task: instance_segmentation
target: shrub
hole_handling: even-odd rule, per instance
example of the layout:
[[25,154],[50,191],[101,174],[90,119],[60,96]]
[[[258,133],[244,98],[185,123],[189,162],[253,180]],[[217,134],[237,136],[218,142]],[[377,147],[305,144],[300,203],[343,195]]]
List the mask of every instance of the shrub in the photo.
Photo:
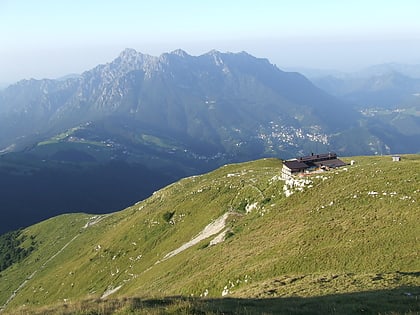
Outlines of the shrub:
[[164,213],[163,216],[162,216],[165,222],[169,223],[175,213],[175,211],[168,211]]
[[30,254],[34,249],[35,244],[34,237],[31,237],[31,246],[28,248],[22,248],[21,245],[24,241],[25,237],[21,235],[21,230],[17,230],[6,233],[0,236],[0,271],[4,270],[13,264],[22,260]]

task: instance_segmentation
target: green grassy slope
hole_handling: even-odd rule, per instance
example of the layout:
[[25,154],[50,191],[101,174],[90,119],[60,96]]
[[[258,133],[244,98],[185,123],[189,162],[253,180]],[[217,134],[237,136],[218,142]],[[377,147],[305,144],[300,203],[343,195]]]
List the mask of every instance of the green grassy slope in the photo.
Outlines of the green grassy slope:
[[[60,216],[25,229],[22,233],[35,239],[38,247],[25,259],[0,273],[0,306],[6,304],[6,312],[22,306],[31,307],[61,303],[73,303],[86,299],[127,297],[158,298],[173,295],[241,298],[314,297],[370,291],[387,290],[405,287],[418,294],[420,264],[418,243],[420,208],[418,202],[419,193],[420,155],[403,156],[402,162],[392,162],[390,157],[355,157],[355,165],[301,179],[291,188],[280,178],[281,160],[269,159],[226,166],[208,174],[184,179],[157,192],[148,199],[120,212],[102,216],[80,214]],[[165,256],[195,238],[206,226],[227,213],[225,227],[221,226],[215,234],[169,258]],[[225,231],[225,241],[214,245],[209,242]],[[293,194],[286,198],[285,189]]]

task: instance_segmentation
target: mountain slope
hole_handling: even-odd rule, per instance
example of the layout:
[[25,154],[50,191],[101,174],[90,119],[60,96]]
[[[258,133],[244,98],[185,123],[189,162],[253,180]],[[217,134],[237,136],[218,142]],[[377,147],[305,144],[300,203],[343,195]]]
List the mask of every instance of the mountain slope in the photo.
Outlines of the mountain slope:
[[[141,54],[132,49],[126,49],[114,61],[85,72],[79,77],[62,80],[36,80],[22,81],[8,88],[0,94],[0,144],[4,149],[13,144],[18,147],[55,134],[78,125],[111,117],[123,118],[133,122],[137,129],[147,130],[155,135],[170,135],[179,142],[187,142],[194,151],[228,152],[236,154],[238,144],[256,143],[260,148],[256,151],[250,147],[246,151],[249,157],[263,153],[269,142],[261,135],[269,135],[273,132],[270,123],[281,125],[285,134],[287,129],[300,130],[301,137],[295,137],[293,144],[318,142],[306,134],[328,134],[356,125],[357,113],[316,87],[300,74],[284,72],[264,59],[256,58],[244,52],[235,54],[215,51],[196,57],[179,50],[156,57]],[[293,147],[280,140],[285,147],[283,151],[289,152]]]
[[405,106],[416,100],[417,96],[420,92],[420,79],[412,78],[394,71],[367,75],[364,77],[356,75],[349,75],[341,77],[336,77],[332,76],[322,77],[312,80],[316,85],[331,94],[356,104],[360,107],[369,107],[392,108],[401,106]]
[[326,294],[397,288],[403,286],[415,287],[420,284],[418,276],[419,266],[417,243],[419,209],[418,205],[420,160],[419,155],[403,156],[402,162],[391,162],[391,157],[355,157],[356,165],[288,182],[280,180],[280,160],[271,159],[226,166],[208,174],[184,179],[157,192],[151,197],[121,212],[97,216],[78,214],[60,216],[25,229],[21,233],[29,241],[22,246],[30,246],[29,239],[35,242],[35,249],[24,259],[1,272],[0,303],[12,312],[19,305],[41,305],[92,298],[125,296],[160,297],[175,295],[221,297],[321,296]]
[[[420,151],[420,143],[416,140],[420,135],[420,79],[410,77],[395,70],[399,66],[391,64],[369,68],[364,71],[352,74],[313,78],[312,81],[319,87],[345,101],[353,104],[354,108],[359,110],[363,116],[361,123],[367,132],[368,137],[373,136],[371,144],[380,139],[386,145],[380,148],[371,148],[373,153],[378,154],[394,152],[404,153]],[[401,67],[401,71],[406,68],[415,71],[417,67]],[[360,129],[354,131],[360,132]]]

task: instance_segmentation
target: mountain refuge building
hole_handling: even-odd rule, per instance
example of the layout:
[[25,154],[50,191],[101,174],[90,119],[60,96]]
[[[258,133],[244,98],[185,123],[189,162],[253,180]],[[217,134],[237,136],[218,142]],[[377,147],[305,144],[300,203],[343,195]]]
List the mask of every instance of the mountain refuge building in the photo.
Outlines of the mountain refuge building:
[[392,160],[393,162],[397,162],[401,161],[401,156],[397,155],[393,155],[395,156],[392,156]]
[[293,176],[306,174],[310,174],[312,172],[323,170],[327,170],[347,165],[338,158],[336,153],[314,154],[312,153],[311,155],[305,156],[283,161],[282,174],[282,179],[287,179]]

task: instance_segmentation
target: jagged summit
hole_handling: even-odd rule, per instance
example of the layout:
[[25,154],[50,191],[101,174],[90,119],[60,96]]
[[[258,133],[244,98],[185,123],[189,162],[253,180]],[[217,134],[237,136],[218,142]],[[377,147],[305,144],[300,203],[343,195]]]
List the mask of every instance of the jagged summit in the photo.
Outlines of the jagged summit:
[[140,69],[147,70],[149,72],[154,70],[161,69],[163,65],[167,65],[174,57],[178,57],[182,59],[191,58],[197,60],[210,58],[218,66],[225,66],[225,61],[237,58],[245,58],[251,60],[257,61],[263,60],[269,62],[265,59],[259,59],[244,51],[235,53],[233,52],[223,52],[213,49],[208,52],[198,56],[191,55],[182,49],[177,49],[170,52],[166,52],[157,57],[139,52],[132,48],[125,48],[112,63],[113,64],[117,63],[128,69]]
[[177,49],[173,51],[169,54],[173,55],[177,55],[177,56],[185,58],[186,57],[191,57],[191,55],[190,55],[185,51],[181,49]]
[[209,55],[211,56],[218,55],[218,56],[222,54],[221,52],[215,49],[213,49],[208,52],[203,55]]
[[201,56],[202,57],[206,58],[210,58],[215,65],[224,68],[224,72],[226,73],[230,72],[229,71],[224,61],[225,56],[231,53],[223,53],[217,50],[214,49]]
[[131,56],[136,56],[142,53],[137,52],[135,49],[131,48],[126,48],[120,53],[119,57],[124,58],[133,57]]
[[115,62],[116,61],[126,63],[136,64],[151,61],[157,60],[157,57],[152,56],[147,54],[144,54],[140,52],[138,52],[134,49],[130,48],[125,48],[114,61]]
[[228,51],[226,52],[222,52],[218,50],[214,49],[213,49],[208,52],[202,55],[203,56],[208,56],[221,58],[222,57],[240,57],[247,56],[252,58],[253,59],[259,59],[245,51],[237,52],[232,52]]
[[215,57],[220,58],[229,56],[230,57],[240,56],[245,57],[249,57],[253,59],[264,60],[267,59],[257,58],[245,51],[237,52],[222,52],[216,49],[213,49],[201,55],[195,56],[192,55],[180,48],[172,51],[163,53],[158,57],[153,56],[139,52],[132,48],[126,48],[121,52],[117,58],[128,61],[133,61],[145,57],[163,60],[165,60],[167,56],[178,56],[183,58],[194,57],[192,58],[209,57]]

